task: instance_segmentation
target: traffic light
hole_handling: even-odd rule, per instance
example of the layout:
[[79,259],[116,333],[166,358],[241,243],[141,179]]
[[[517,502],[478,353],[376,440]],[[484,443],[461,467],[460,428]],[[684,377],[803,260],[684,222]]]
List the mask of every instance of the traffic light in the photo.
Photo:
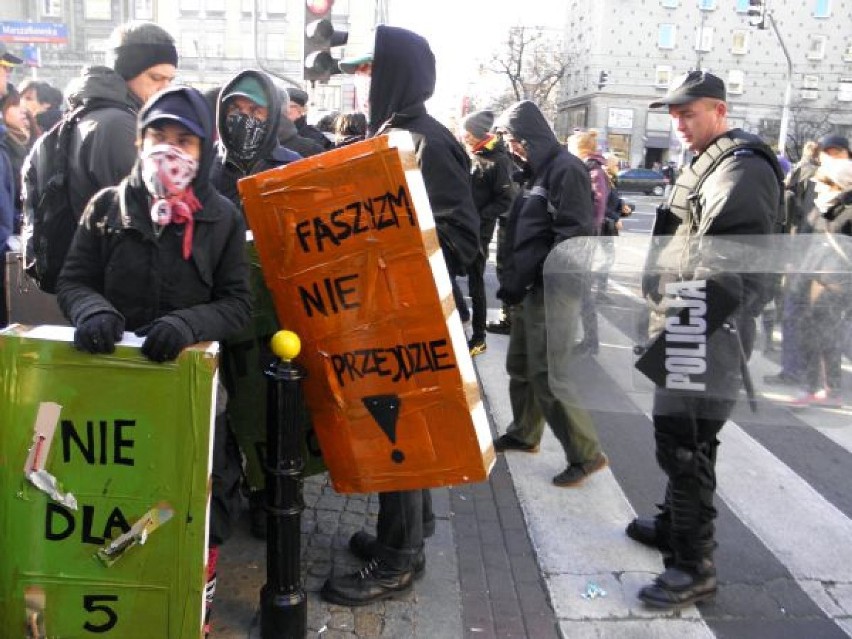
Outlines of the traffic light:
[[598,85],[599,90],[603,89],[606,85],[608,80],[608,72],[604,71],[600,71]]
[[304,47],[303,51],[304,71],[304,79],[313,83],[318,81],[327,82],[331,75],[340,73],[337,59],[332,56],[330,49],[348,43],[348,32],[335,29],[331,17],[334,0],[305,0],[304,23]]
[[749,17],[749,24],[759,29],[765,29],[766,5],[764,0],[749,0],[749,8],[747,14]]

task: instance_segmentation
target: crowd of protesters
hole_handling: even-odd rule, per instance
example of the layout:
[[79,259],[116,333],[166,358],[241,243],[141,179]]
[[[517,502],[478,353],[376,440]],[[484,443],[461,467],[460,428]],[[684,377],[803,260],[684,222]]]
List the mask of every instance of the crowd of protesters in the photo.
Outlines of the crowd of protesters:
[[[245,380],[231,377],[229,342],[264,338],[279,327],[260,276],[252,271],[243,243],[245,222],[236,185],[237,179],[399,128],[415,137],[418,161],[435,216],[439,241],[451,279],[468,278],[472,310],[456,284],[453,289],[461,320],[472,319],[471,356],[486,352],[486,332],[510,335],[506,366],[514,421],[494,443],[497,452],[536,452],[547,423],[563,447],[567,467],[551,480],[558,487],[577,487],[608,464],[590,416],[550,388],[542,267],[553,246],[571,238],[616,236],[631,208],[619,197],[613,157],[603,156],[595,131],[578,131],[563,146],[536,104],[522,100],[499,114],[486,110],[470,113],[453,133],[425,112],[435,85],[435,60],[427,41],[407,30],[379,26],[373,52],[344,70],[369,79],[369,113],[341,113],[314,127],[307,123],[310,94],[299,88],[280,89],[264,71],[244,70],[207,95],[173,84],[179,61],[173,37],[153,23],[134,22],[119,26],[111,38],[107,65],[86,68],[64,93],[44,82],[26,81],[16,88],[10,74],[23,61],[0,44],[0,248],[18,250],[24,199],[21,176],[34,141],[75,105],[97,103],[78,124],[69,179],[72,208],[80,223],[59,281],[58,303],[76,329],[75,346],[90,353],[110,353],[126,328],[144,334],[143,355],[156,362],[174,359],[184,347],[203,340],[223,340],[224,378],[231,404],[217,410],[208,588],[212,600],[218,546],[228,538],[244,461],[237,449],[254,449],[253,410],[267,352],[254,354],[259,363]],[[811,273],[786,274],[775,289],[783,343],[782,370],[765,381],[802,386],[794,406],[841,405],[840,364],[849,315],[849,255],[830,241],[835,234],[852,235],[852,152],[845,136],[829,135],[805,146],[803,157],[785,179],[784,233],[815,236],[801,267]],[[692,72],[655,107],[666,106],[696,156],[670,187],[654,234],[676,237],[692,224],[709,235],[766,234],[777,220],[773,200],[780,198],[780,168],[759,138],[728,126],[724,83],[711,74]],[[696,475],[713,478],[718,432],[734,405],[729,397],[716,398],[712,415],[696,418],[688,402],[661,389],[655,398],[654,421],[661,469],[668,475],[670,490],[657,518],[636,518],[626,534],[667,554],[667,571],[639,593],[644,602],[659,608],[677,608],[715,594],[712,487]],[[429,490],[382,493],[376,536],[360,530],[349,542],[352,552],[367,563],[362,571],[328,579],[321,594],[333,602],[361,606],[408,591],[425,570],[424,540],[435,530]],[[595,356],[599,346],[593,284],[602,296],[608,284],[605,271],[597,280],[588,279],[575,311],[585,334],[573,351],[576,358]],[[704,213],[682,197],[685,181],[699,176],[700,157],[724,137],[738,150],[708,172],[731,180],[700,182],[695,200],[707,199]],[[498,234],[498,294],[504,308],[499,322],[486,323],[484,268],[495,229]],[[260,538],[265,534],[258,463],[255,459],[252,531]],[[126,284],[139,278],[143,270],[162,272],[160,290]],[[200,255],[200,265],[227,260],[228,270],[200,274],[187,267]],[[749,307],[735,311],[743,334],[761,309]],[[765,303],[763,284],[743,280],[742,291]],[[741,225],[745,191],[754,199],[749,228]],[[677,433],[686,424],[701,436],[688,443]],[[642,291],[658,305],[658,281]],[[736,175],[746,170],[757,182],[746,185]],[[767,323],[766,349],[773,348],[772,324]],[[688,473],[681,468],[684,454],[694,461]],[[728,364],[751,351],[748,342]],[[163,248],[155,259],[146,242]],[[702,226],[701,214],[714,216]]]

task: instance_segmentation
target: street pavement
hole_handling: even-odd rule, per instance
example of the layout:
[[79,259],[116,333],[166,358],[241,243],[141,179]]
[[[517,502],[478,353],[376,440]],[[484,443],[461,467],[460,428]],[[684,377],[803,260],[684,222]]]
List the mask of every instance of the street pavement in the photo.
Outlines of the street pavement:
[[[327,576],[360,567],[346,548],[349,536],[358,529],[374,530],[378,504],[375,495],[341,495],[334,492],[324,474],[306,479],[301,543],[303,583],[307,592],[308,636],[325,639],[386,637],[391,638],[649,638],[824,639],[852,635],[852,410],[813,407],[795,411],[785,404],[799,389],[764,385],[763,375],[778,372],[778,353],[755,353],[750,366],[761,400],[757,415],[742,403],[722,432],[718,464],[717,519],[719,592],[715,601],[673,614],[645,609],[636,598],[636,591],[663,569],[660,555],[626,538],[623,527],[637,512],[651,514],[665,484],[654,460],[650,387],[633,369],[636,315],[641,307],[633,281],[615,278],[599,305],[602,348],[596,357],[588,357],[576,384],[594,419],[611,465],[574,489],[556,488],[549,480],[566,466],[560,446],[547,430],[539,454],[501,454],[488,482],[433,490],[437,520],[435,535],[427,541],[427,571],[411,592],[398,598],[355,609],[322,603],[317,592]],[[250,537],[244,517],[235,536],[222,548],[213,639],[259,638],[258,593],[265,580],[265,544]],[[488,351],[474,359],[494,434],[503,433],[511,418],[504,365],[507,336],[488,335]],[[488,270],[490,317],[497,317],[492,263]],[[636,227],[650,214],[652,199],[640,199]],[[844,387],[848,390],[852,369],[844,359]]]

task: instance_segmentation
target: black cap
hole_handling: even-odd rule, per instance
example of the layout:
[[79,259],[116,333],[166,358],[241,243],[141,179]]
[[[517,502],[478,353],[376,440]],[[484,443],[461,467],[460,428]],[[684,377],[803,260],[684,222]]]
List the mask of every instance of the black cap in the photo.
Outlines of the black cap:
[[670,105],[680,105],[688,103],[700,98],[711,98],[726,101],[726,91],[724,82],[718,77],[708,72],[696,71],[690,71],[675,81],[667,94],[660,99],[651,103],[648,107],[653,108]]
[[820,149],[823,150],[830,148],[836,148],[843,149],[852,154],[850,147],[848,138],[835,134],[830,134],[821,138],[819,142]]
[[168,92],[158,99],[154,98],[154,102],[147,111],[143,111],[143,118],[139,124],[139,131],[143,130],[154,123],[160,121],[169,121],[179,123],[195,135],[201,138],[206,137],[203,125],[199,120],[199,114],[187,97],[180,93]]
[[23,60],[19,57],[9,52],[6,46],[3,42],[0,42],[0,64],[8,67],[22,64]]
[[290,101],[295,103],[303,107],[307,104],[309,96],[304,90],[294,87],[288,87],[287,91]]

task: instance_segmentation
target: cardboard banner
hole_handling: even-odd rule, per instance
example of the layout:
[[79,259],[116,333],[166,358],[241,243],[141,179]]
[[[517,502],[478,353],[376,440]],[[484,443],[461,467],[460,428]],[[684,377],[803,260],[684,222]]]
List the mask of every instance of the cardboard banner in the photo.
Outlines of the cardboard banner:
[[453,302],[451,289],[424,183],[415,162],[411,134],[400,132],[354,144],[241,180],[239,186],[248,220],[281,326],[298,333],[304,346],[298,361],[306,367],[305,395],[324,458],[336,490],[346,492],[403,490],[485,480],[494,462],[491,434],[463,329]]
[[113,355],[92,356],[72,348],[73,328],[45,326],[30,330],[17,324],[0,333],[0,539],[4,540],[0,568],[0,636],[33,638],[94,636],[119,639],[197,638],[201,635],[206,554],[208,487],[212,454],[212,430],[217,372],[217,345],[201,344],[185,350],[174,363],[153,364],[139,354],[140,339],[128,333]]

